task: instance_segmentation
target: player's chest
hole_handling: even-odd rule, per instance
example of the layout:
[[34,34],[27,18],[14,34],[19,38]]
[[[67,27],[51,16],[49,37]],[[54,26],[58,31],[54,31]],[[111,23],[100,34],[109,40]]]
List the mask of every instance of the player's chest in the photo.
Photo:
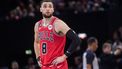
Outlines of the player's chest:
[[46,27],[39,27],[39,31],[38,35],[40,36],[38,36],[40,40],[53,41],[54,41],[54,38],[53,29],[52,25],[50,25]]

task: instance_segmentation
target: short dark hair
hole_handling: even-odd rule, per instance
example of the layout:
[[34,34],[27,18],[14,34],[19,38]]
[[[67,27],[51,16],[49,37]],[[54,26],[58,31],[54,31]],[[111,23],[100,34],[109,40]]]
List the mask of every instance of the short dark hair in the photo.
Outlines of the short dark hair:
[[97,38],[93,37],[90,37],[89,39],[88,37],[87,44],[90,45],[95,42],[96,42]]
[[39,3],[42,4],[44,2],[52,2],[53,4],[53,1],[51,0],[43,0]]

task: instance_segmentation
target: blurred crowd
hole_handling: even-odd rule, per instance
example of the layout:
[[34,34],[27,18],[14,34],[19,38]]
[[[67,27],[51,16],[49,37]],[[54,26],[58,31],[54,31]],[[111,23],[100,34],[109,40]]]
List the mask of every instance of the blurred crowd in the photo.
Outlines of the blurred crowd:
[[[110,1],[112,0],[53,0],[55,7],[55,12],[54,14],[58,16],[59,15],[62,13],[64,13],[73,12],[74,14],[83,13],[87,13],[101,11],[106,11],[110,9],[112,4],[113,6],[114,4]],[[10,19],[18,20],[22,18],[29,17],[27,16],[32,17],[38,16],[42,15],[40,13],[40,0],[39,1],[37,0],[33,1],[35,0],[27,0],[26,2],[21,0],[17,2],[19,3],[18,4],[15,9],[11,10],[5,17],[5,20],[12,20]]]

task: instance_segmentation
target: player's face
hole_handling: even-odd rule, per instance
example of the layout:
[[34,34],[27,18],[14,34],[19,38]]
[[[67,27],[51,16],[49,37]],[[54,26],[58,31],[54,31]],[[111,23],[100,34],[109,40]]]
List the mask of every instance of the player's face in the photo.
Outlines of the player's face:
[[53,3],[51,2],[43,2],[41,6],[40,10],[42,13],[43,17],[48,18],[50,18],[53,14],[54,10]]

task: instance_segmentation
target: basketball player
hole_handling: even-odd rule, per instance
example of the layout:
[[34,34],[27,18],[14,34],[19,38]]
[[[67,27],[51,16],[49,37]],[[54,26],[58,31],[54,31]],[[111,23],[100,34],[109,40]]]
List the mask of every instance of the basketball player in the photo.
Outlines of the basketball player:
[[[54,16],[53,15],[54,10],[54,6],[51,0],[43,0],[41,3],[40,11],[41,11],[43,18],[43,19],[39,21],[35,24],[35,29],[34,27],[35,33],[34,48],[36,57],[41,68],[42,69],[68,69],[68,67],[66,59],[67,58],[69,57],[78,45],[80,45],[80,40],[75,32],[70,28],[66,25],[66,23]],[[66,40],[66,36],[71,39],[72,42],[71,43],[69,47],[65,53],[64,51]]]
[[97,58],[95,53],[94,53],[98,47],[98,42],[96,38],[92,37],[90,37],[87,42],[88,46],[87,50],[84,52],[83,57],[83,69],[99,69]]

